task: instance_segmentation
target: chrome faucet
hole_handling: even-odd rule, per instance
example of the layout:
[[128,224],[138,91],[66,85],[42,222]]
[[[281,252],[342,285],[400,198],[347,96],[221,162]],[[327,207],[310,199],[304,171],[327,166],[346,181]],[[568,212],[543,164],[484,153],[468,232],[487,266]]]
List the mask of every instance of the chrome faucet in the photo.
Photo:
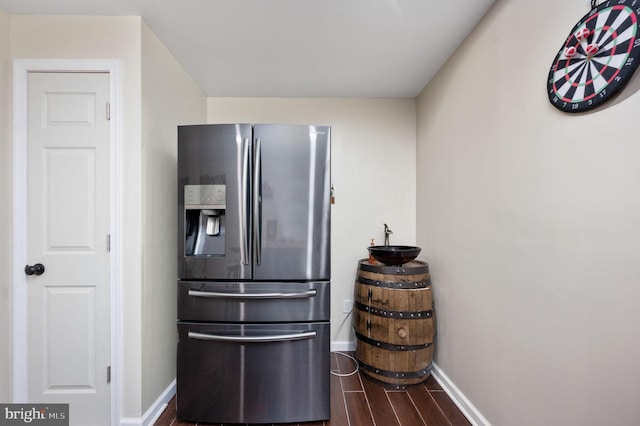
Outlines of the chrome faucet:
[[385,237],[384,235],[385,246],[389,246],[389,235],[393,233],[385,223],[384,226],[384,231]]

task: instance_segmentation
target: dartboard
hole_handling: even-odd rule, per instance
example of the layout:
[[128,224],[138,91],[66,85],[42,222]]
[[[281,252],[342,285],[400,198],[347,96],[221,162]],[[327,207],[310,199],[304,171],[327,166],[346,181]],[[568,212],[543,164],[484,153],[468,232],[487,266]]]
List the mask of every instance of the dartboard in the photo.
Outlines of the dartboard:
[[613,96],[629,81],[640,62],[640,45],[638,16],[640,16],[640,0],[610,0],[597,5],[574,26],[555,58],[551,67],[547,84],[549,100],[557,108],[566,112],[583,112],[599,106]]

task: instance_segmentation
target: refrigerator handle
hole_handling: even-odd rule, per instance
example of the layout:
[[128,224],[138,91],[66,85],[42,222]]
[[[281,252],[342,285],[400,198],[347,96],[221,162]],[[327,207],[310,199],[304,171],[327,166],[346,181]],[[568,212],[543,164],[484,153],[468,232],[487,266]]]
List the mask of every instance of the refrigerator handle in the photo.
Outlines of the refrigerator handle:
[[255,336],[234,336],[209,334],[190,331],[188,333],[188,337],[194,339],[213,341],[221,341],[241,343],[260,343],[267,342],[290,341],[315,338],[317,334],[316,331],[308,331],[299,333],[275,335]]
[[306,290],[308,291],[285,293],[286,292],[263,293],[239,293],[217,292],[209,292],[194,290],[189,290],[188,295],[192,297],[214,298],[235,299],[282,299],[305,298],[315,297],[317,294],[317,289]]
[[261,233],[262,217],[262,209],[261,172],[262,168],[261,151],[261,140],[256,137],[254,144],[254,166],[253,201],[253,229],[255,256],[255,263],[260,266],[261,262],[261,241],[262,237]]
[[240,202],[241,218],[241,225],[240,229],[241,233],[240,243],[241,255],[241,261],[243,265],[249,265],[249,249],[250,243],[248,227],[248,220],[249,212],[247,204],[249,183],[249,174],[250,170],[249,161],[249,138],[244,138],[242,145],[242,149],[241,186]]

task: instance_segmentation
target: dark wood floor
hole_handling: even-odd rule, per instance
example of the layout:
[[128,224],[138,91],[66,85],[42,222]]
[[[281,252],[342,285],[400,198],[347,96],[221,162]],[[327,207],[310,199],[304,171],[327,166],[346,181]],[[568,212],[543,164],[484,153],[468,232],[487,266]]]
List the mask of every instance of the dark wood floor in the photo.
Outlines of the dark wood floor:
[[[385,426],[417,426],[421,425],[434,426],[459,426],[471,424],[434,379],[430,377],[422,384],[411,386],[404,390],[395,390],[374,381],[364,374],[359,373],[346,377],[331,376],[331,421],[302,423],[299,426],[366,426],[370,425]],[[205,425],[205,423],[194,423],[184,422],[176,419],[175,398],[170,402],[168,407],[155,423],[156,426],[188,426]],[[332,372],[345,373],[353,371],[354,365],[353,361],[337,353],[332,353]]]

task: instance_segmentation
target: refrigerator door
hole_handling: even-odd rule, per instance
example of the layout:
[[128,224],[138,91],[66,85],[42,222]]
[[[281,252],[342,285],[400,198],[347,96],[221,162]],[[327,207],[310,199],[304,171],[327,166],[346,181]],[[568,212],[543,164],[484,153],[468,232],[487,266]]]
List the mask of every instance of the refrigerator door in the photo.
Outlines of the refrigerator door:
[[253,231],[254,280],[330,280],[330,126],[282,125],[254,125],[253,152]]
[[195,125],[178,127],[178,243],[178,253],[179,277],[185,279],[250,279],[252,271],[251,228],[251,210],[250,206],[251,186],[251,125],[247,124],[226,125]]
[[226,324],[187,322],[178,322],[179,338],[177,372],[177,417],[182,420],[217,423],[292,423],[330,419],[330,380],[329,323],[243,324]]

